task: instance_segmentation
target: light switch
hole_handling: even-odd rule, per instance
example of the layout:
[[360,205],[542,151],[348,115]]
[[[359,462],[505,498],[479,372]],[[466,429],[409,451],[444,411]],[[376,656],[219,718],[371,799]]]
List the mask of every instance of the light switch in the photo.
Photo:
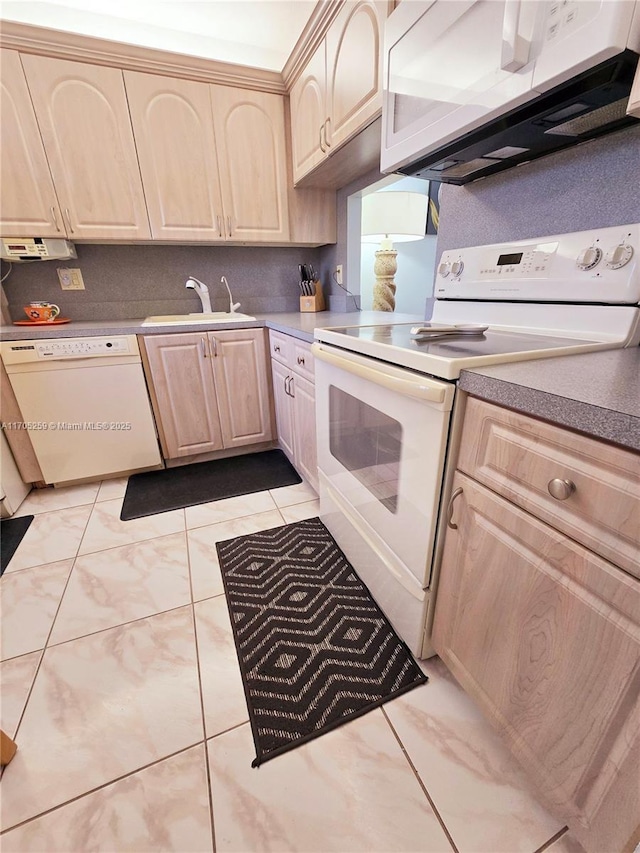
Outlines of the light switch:
[[85,286],[80,268],[58,268],[57,271],[62,290],[85,290]]

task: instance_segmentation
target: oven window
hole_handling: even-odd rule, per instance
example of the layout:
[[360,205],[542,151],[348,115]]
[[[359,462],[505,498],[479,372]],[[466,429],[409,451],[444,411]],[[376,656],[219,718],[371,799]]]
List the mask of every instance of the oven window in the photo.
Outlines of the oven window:
[[329,387],[329,425],[331,454],[348,470],[392,513],[397,513],[399,475],[402,440],[402,427],[399,422],[353,396],[334,386]]

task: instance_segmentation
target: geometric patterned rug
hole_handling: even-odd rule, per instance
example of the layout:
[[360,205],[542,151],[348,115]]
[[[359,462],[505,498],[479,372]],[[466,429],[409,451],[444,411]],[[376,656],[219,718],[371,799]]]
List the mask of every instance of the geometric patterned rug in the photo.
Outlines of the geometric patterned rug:
[[243,681],[256,750],[253,767],[345,723],[428,681],[320,519],[315,518],[216,543]]

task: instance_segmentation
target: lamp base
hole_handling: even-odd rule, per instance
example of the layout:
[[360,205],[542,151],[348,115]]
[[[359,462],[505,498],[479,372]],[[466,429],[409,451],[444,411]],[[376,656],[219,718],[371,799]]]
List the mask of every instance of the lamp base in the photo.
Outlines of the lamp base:
[[373,292],[373,311],[387,311],[391,312],[395,310],[395,298],[396,288],[394,277],[397,270],[397,250],[392,249],[388,250],[379,250],[375,252],[374,272],[376,276]]

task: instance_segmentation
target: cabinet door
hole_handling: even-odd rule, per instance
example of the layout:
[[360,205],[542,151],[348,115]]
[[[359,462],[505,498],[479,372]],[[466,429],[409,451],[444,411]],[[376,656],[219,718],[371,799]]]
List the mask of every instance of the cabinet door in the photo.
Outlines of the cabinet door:
[[284,98],[279,95],[221,86],[210,86],[227,240],[260,242],[289,241],[289,225],[287,197],[287,167],[284,122]]
[[[488,714],[552,807],[585,837],[600,837],[599,845],[587,845],[589,849],[623,850],[635,828],[640,814],[640,791],[633,759],[640,744],[640,582],[463,475],[457,473],[452,488],[463,488],[453,503],[453,520],[458,530],[447,530],[435,611],[433,645],[465,689]],[[599,825],[611,803],[617,804],[606,845]]]
[[326,45],[324,39],[313,55],[291,90],[290,95],[291,128],[294,184],[326,158],[326,147],[324,142],[325,122],[328,117],[326,102]]
[[224,241],[223,216],[209,84],[134,72],[125,71],[125,82],[153,237],[160,239],[171,239]]
[[66,237],[61,214],[18,52],[9,50],[0,50],[0,61],[2,69],[0,111],[1,182],[2,190],[0,201],[0,233],[6,237]]
[[269,441],[273,438],[270,398],[270,387],[267,372],[265,334],[264,329],[246,329],[209,333],[210,348],[215,379],[224,447],[229,448]]
[[342,144],[376,117],[382,106],[382,37],[387,5],[386,0],[363,0],[345,5],[327,33],[327,86],[329,122],[326,129],[326,144],[331,148]]
[[151,374],[154,408],[161,432],[161,441],[165,458],[175,458],[222,449],[223,443],[212,369],[206,334],[173,334],[157,336],[145,336],[144,341],[147,359]]
[[289,392],[293,394],[295,457],[296,467],[299,472],[313,487],[318,493],[319,485],[317,463],[315,402],[315,385],[298,374],[294,373]]
[[32,55],[23,55],[22,60],[49,163],[69,234],[72,239],[147,239],[151,236],[121,70]]
[[293,464],[295,460],[293,406],[292,399],[289,394],[289,385],[291,381],[292,373],[286,366],[272,359],[271,363],[273,382],[273,388],[278,440],[280,445]]

